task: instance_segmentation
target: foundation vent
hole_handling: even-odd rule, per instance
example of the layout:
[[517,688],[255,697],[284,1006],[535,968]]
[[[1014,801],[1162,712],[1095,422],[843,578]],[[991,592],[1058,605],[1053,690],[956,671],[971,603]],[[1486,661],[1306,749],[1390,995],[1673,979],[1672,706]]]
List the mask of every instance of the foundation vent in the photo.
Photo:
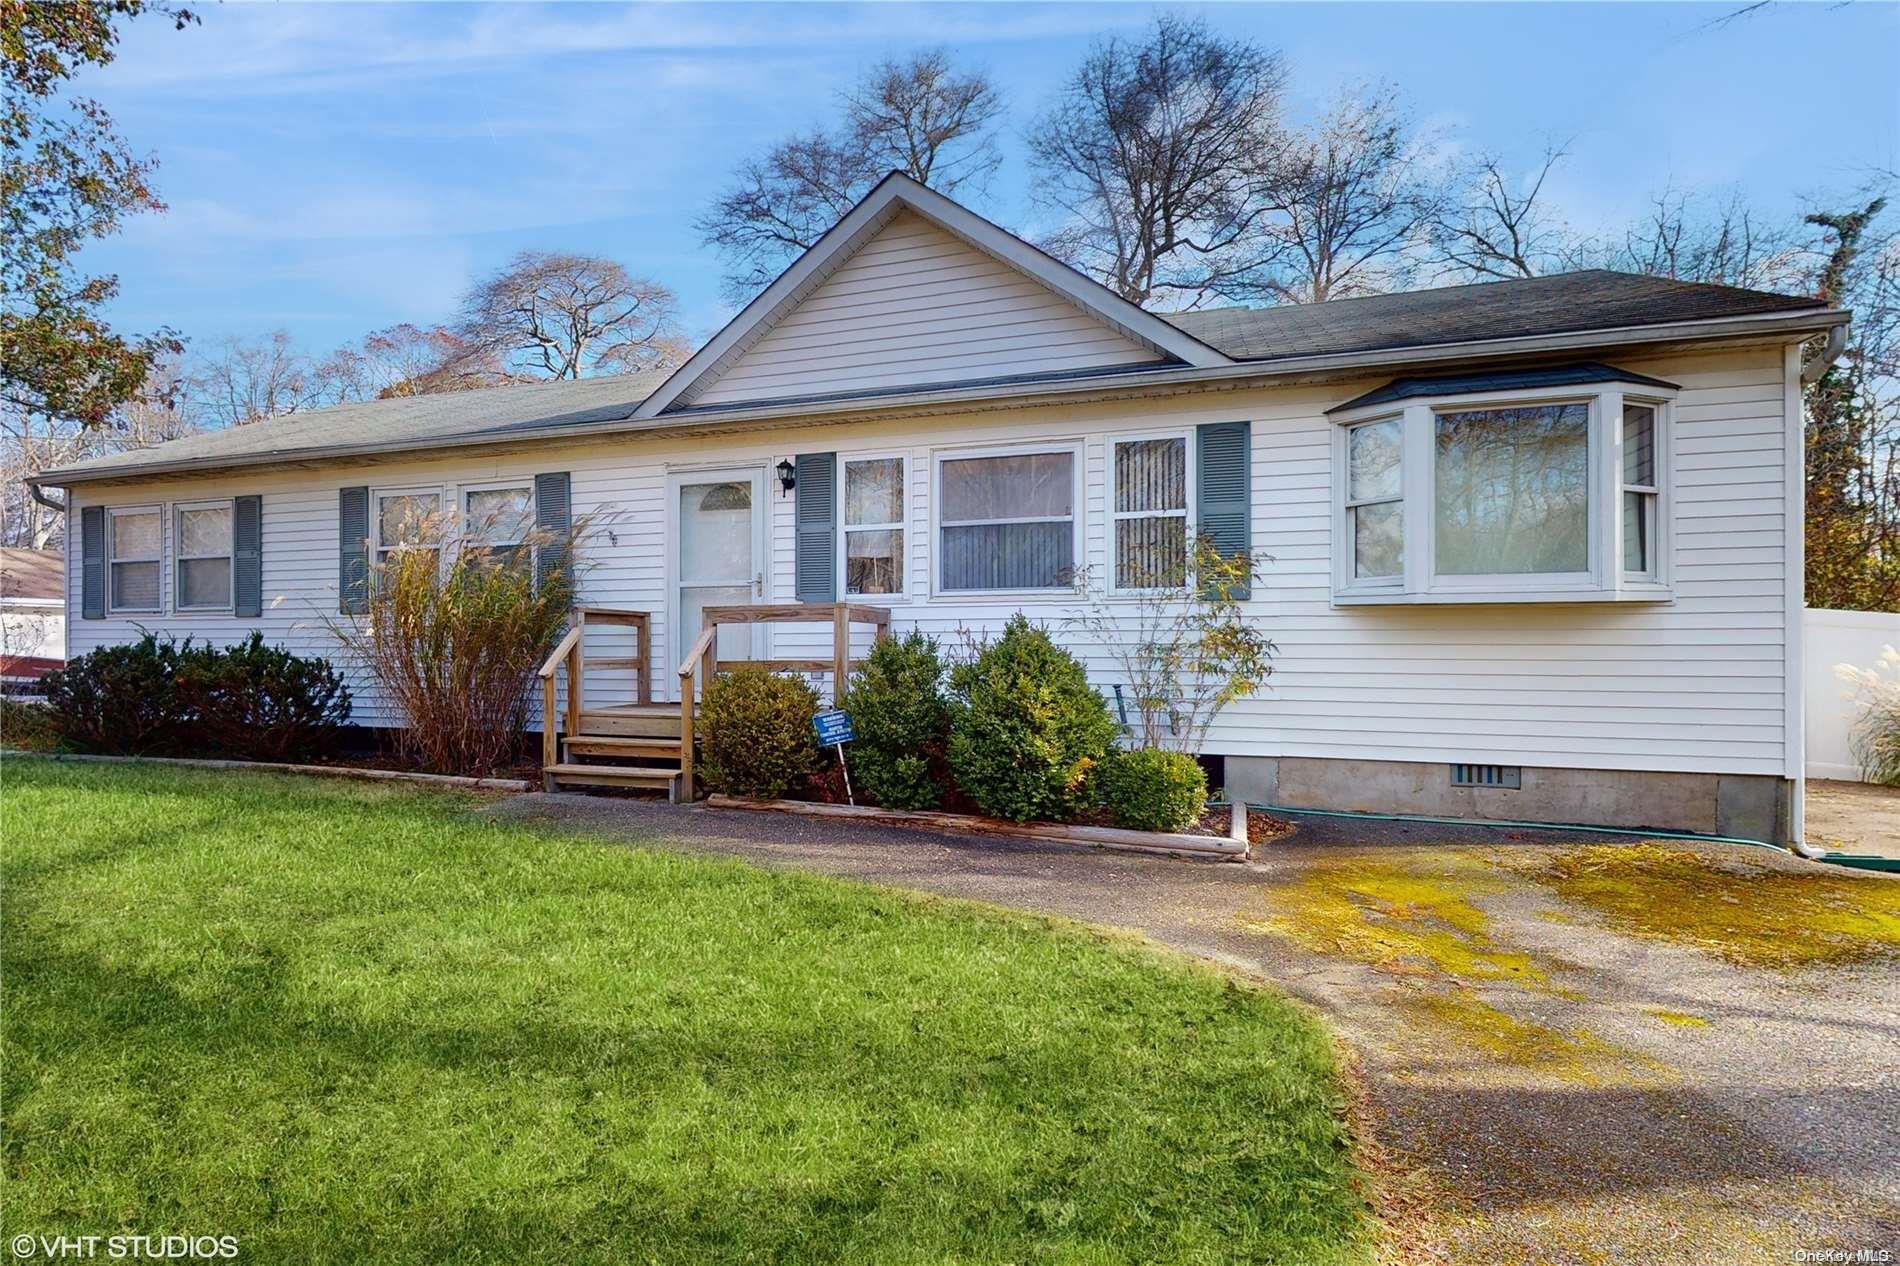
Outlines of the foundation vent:
[[1452,786],[1504,789],[1522,789],[1522,767],[1490,764],[1455,763],[1450,766]]

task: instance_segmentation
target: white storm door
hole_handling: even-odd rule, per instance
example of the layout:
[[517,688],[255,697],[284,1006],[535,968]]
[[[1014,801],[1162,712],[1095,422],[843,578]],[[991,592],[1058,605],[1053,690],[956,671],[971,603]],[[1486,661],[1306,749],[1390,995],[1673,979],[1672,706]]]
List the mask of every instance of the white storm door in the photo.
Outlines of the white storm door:
[[[703,609],[710,606],[754,604],[764,601],[765,474],[761,467],[685,472],[672,480],[676,524],[677,644],[682,659],[701,633]],[[758,658],[758,624],[721,627],[716,655],[723,661]]]

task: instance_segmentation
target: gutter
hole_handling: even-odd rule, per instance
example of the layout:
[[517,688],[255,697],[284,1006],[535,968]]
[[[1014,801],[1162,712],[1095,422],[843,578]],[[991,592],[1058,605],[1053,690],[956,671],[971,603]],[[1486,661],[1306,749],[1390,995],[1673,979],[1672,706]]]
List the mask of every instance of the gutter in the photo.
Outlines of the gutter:
[[46,471],[27,479],[34,487],[149,478],[178,473],[198,474],[263,465],[299,464],[480,447],[503,447],[541,441],[672,433],[687,435],[749,429],[761,430],[885,416],[927,416],[932,412],[968,411],[971,406],[1001,408],[1128,397],[1183,388],[1232,389],[1245,385],[1506,356],[1573,353],[1598,348],[1698,342],[1745,337],[1796,337],[1828,333],[1847,324],[1851,314],[1841,309],[1806,310],[1575,332],[1241,362],[1207,368],[1173,365],[1146,372],[1118,372],[1112,378],[1000,384],[976,390],[954,386],[884,396],[677,410],[646,419],[629,414],[620,420],[517,428],[501,434],[492,431],[420,441],[404,440],[251,453],[226,459],[200,457],[107,468]]
[[1824,346],[1812,356],[1803,361],[1800,377],[1803,386],[1814,385],[1836,361],[1845,347],[1848,329],[1846,322],[1828,328]]
[[68,513],[68,504],[64,501],[46,496],[39,482],[39,476],[29,476],[25,481],[32,499],[40,505],[60,514]]

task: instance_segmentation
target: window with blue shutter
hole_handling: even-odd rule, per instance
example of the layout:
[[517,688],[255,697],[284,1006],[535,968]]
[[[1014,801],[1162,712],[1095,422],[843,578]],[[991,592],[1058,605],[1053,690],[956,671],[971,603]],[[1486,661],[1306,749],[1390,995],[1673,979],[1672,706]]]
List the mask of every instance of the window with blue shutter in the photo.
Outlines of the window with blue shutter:
[[561,574],[572,580],[571,536],[572,532],[571,477],[566,471],[535,475],[535,520],[537,531],[549,539],[535,550],[535,579],[538,587],[550,574]]
[[[1250,458],[1250,425],[1247,421],[1204,424],[1197,428],[1197,531],[1225,558],[1251,553]],[[1237,586],[1232,593],[1237,598],[1250,598],[1250,586]]]
[[99,505],[81,509],[81,619],[102,620],[105,615],[105,509]]
[[795,456],[795,595],[800,602],[829,603],[837,601],[836,566],[836,454],[827,452]]
[[369,592],[368,539],[370,530],[369,511],[370,498],[368,486],[353,486],[339,489],[339,611],[344,614],[367,613]]

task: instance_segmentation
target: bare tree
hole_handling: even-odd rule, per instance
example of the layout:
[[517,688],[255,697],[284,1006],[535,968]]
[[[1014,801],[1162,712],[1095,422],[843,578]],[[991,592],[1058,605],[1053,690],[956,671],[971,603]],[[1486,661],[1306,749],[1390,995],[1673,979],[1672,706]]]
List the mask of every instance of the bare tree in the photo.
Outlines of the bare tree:
[[439,394],[505,384],[512,381],[494,351],[477,345],[463,334],[444,326],[424,327],[403,323],[366,335],[360,343],[340,348],[322,363],[320,371],[338,402]]
[[211,352],[193,357],[184,381],[188,413],[206,428],[242,425],[304,411],[334,402],[334,384],[312,359],[295,345],[287,331],[280,330],[253,340],[227,338]]
[[1739,191],[1731,191],[1717,203],[1668,186],[1651,200],[1650,209],[1640,220],[1592,252],[1600,266],[1674,279],[1763,289],[1798,290],[1805,286],[1813,255],[1811,245],[1796,226],[1762,221]]
[[1229,252],[1249,237],[1255,213],[1246,204],[1250,175],[1276,147],[1284,70],[1279,56],[1244,40],[1222,39],[1198,21],[1162,13],[1140,44],[1113,38],[1097,43],[1050,109],[1035,123],[1028,140],[1037,171],[1036,200],[1066,218],[1044,243],[1051,251],[1133,301],[1147,302],[1162,296],[1187,304],[1201,300],[1227,276]]
[[1465,281],[1532,277],[1574,266],[1579,257],[1580,243],[1564,224],[1552,214],[1542,198],[1550,174],[1568,155],[1567,146],[1548,145],[1536,170],[1522,179],[1513,176],[1497,155],[1481,155],[1464,171],[1456,197],[1446,200],[1432,226],[1434,261],[1442,275]]
[[834,132],[822,129],[782,140],[762,156],[743,162],[730,185],[696,223],[703,239],[726,259],[726,290],[735,301],[745,299],[770,282],[794,256],[808,248],[886,173],[894,169],[945,193],[983,189],[1001,161],[992,136],[1003,102],[985,71],[955,69],[946,50],[923,50],[902,62],[888,60],[876,66],[840,100],[843,122]]
[[1260,214],[1250,260],[1217,288],[1230,297],[1290,303],[1318,302],[1404,288],[1414,274],[1431,225],[1440,217],[1446,199],[1444,181],[1425,154],[1431,138],[1422,136],[1392,87],[1384,85],[1347,91],[1312,129],[1296,137],[1260,169],[1250,198]]
[[676,367],[689,353],[677,319],[675,292],[655,280],[634,276],[615,260],[579,254],[523,251],[464,298],[461,337],[509,371],[540,379],[575,379],[597,371],[617,372]]

